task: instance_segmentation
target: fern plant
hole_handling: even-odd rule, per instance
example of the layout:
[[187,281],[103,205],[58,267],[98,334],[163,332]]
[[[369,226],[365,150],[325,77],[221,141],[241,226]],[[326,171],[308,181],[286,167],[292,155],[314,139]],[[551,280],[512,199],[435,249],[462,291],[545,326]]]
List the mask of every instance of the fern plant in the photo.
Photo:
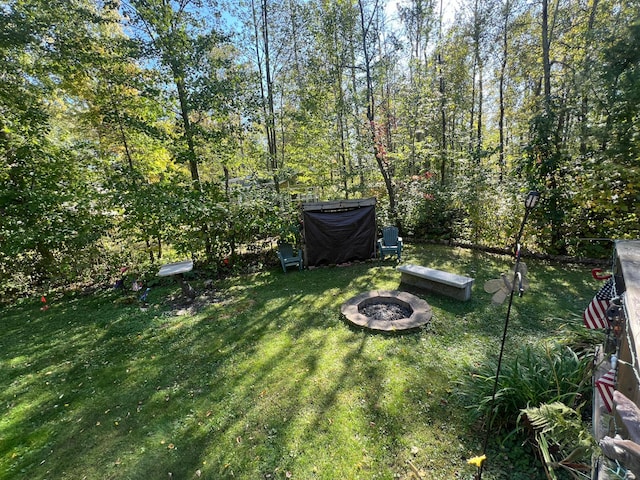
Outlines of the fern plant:
[[572,479],[591,479],[591,460],[598,447],[587,426],[583,423],[579,408],[575,410],[560,402],[554,402],[534,407],[522,409],[518,423],[527,425],[532,433],[549,478],[554,480],[559,478],[558,473],[563,472],[569,475]]

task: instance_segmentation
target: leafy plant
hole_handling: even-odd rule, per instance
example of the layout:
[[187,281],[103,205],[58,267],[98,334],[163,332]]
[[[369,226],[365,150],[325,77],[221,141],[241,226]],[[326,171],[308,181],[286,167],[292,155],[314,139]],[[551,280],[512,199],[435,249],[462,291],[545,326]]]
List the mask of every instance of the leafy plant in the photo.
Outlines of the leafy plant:
[[530,427],[550,480],[559,478],[556,472],[563,471],[569,474],[573,479],[590,478],[591,464],[591,459],[597,445],[587,426],[583,423],[580,409],[575,410],[560,402],[554,402],[521,410],[520,422]]
[[513,429],[523,408],[536,407],[544,403],[561,402],[575,406],[590,397],[591,386],[589,380],[592,361],[589,355],[578,355],[572,348],[556,342],[545,342],[539,350],[531,346],[525,347],[521,353],[503,363],[500,374],[498,387],[494,400],[492,396],[497,365],[494,361],[481,367],[471,378],[472,411],[477,418],[485,417],[493,428],[499,431]]
[[402,186],[399,204],[399,211],[403,212],[403,221],[406,225],[406,229],[419,238],[445,240],[459,239],[460,226],[466,213],[460,200],[460,192],[448,184],[443,187],[432,172],[427,171],[423,174],[414,176]]

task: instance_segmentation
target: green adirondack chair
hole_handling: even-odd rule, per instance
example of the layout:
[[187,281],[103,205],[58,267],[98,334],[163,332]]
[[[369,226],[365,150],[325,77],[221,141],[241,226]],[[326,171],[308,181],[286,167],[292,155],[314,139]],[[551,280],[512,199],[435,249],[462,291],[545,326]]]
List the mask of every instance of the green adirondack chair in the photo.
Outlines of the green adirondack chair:
[[382,233],[382,238],[378,238],[377,244],[381,259],[384,261],[385,255],[397,255],[398,262],[400,262],[403,245],[402,238],[398,236],[398,228],[394,226],[388,226],[383,228]]
[[279,243],[278,248],[277,255],[281,263],[282,268],[285,273],[287,272],[287,268],[291,266],[297,266],[299,270],[303,270],[303,265],[302,250],[298,249],[296,254],[291,244],[287,243]]

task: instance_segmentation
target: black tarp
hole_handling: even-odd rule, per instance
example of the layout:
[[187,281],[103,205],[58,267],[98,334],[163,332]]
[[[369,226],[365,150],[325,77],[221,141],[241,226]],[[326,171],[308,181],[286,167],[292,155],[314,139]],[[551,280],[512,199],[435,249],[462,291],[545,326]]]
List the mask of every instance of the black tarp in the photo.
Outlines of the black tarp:
[[305,262],[307,266],[315,266],[331,264],[339,264],[356,260],[366,260],[375,256],[376,240],[375,205],[367,205],[351,208],[329,211],[315,210],[303,210],[305,249]]

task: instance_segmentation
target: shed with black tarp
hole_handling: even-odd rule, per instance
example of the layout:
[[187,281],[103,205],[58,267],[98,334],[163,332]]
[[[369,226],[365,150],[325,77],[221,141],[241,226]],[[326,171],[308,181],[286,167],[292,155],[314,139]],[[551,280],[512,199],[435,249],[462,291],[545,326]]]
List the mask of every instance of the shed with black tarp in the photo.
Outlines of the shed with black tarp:
[[375,257],[376,247],[376,223],[375,212],[376,198],[307,203],[302,205],[303,215],[304,257],[306,266],[316,266],[343,263],[358,260],[366,260]]

